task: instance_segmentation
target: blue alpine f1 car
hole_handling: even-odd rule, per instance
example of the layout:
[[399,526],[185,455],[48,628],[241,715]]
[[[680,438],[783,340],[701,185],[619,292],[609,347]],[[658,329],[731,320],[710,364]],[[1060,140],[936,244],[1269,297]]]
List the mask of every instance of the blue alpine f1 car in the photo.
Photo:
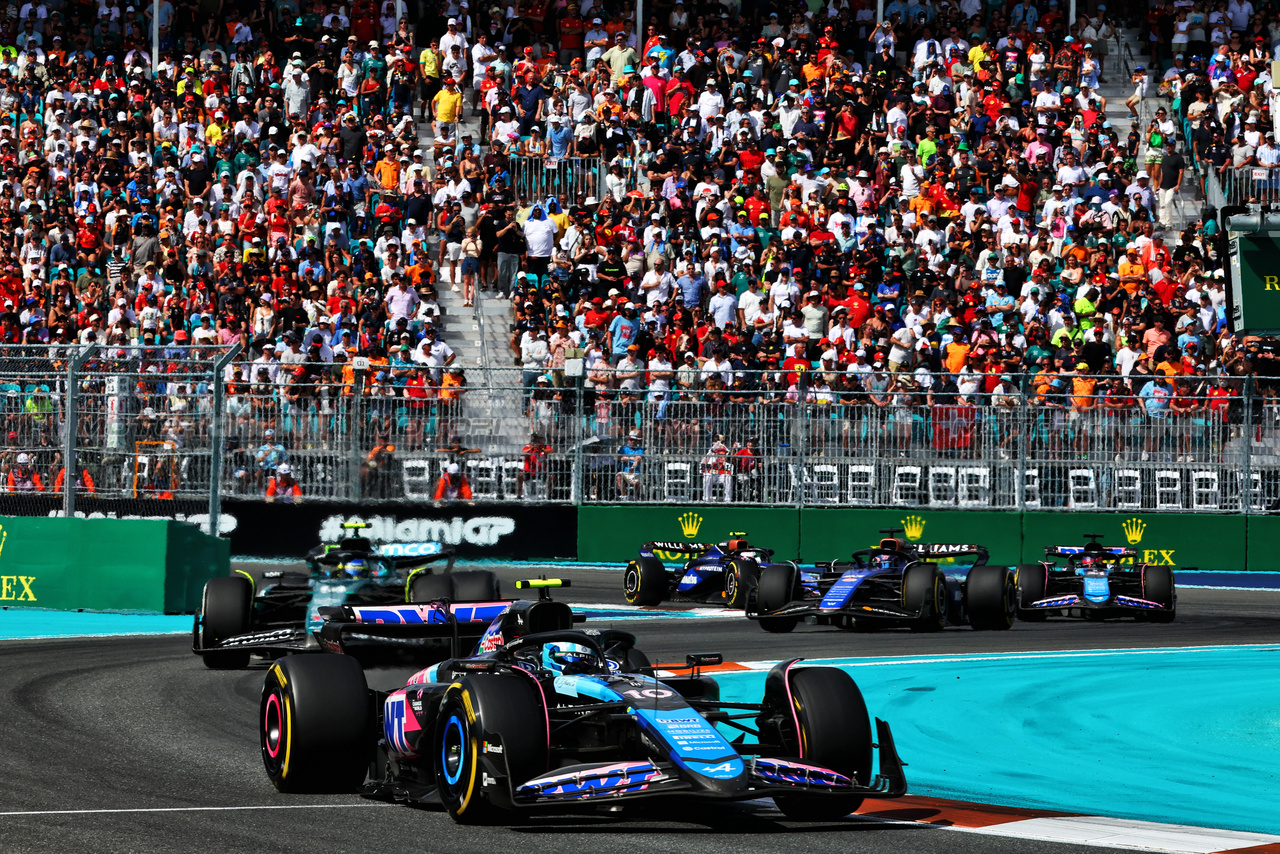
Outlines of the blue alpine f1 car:
[[746,614],[768,632],[791,632],[802,619],[814,618],[818,624],[834,625],[847,630],[867,631],[890,627],[907,627],[919,631],[937,631],[949,625],[969,625],[976,629],[1002,630],[1011,628],[1017,607],[1016,573],[1010,568],[986,564],[988,552],[983,546],[967,544],[914,544],[894,536],[901,529],[884,529],[880,533],[891,535],[882,539],[877,547],[854,552],[849,560],[818,564],[813,571],[803,571],[794,563],[771,564],[761,568],[758,585],[747,603]]
[[[865,796],[895,797],[906,793],[906,782],[888,724],[876,719],[874,731],[858,686],[844,670],[797,667],[798,659],[779,664],[768,674],[760,703],[720,702],[718,684],[700,670],[722,662],[718,654],[690,654],[683,665],[658,665],[685,675],[659,678],[629,633],[576,631],[569,606],[543,598],[511,603],[495,619],[472,653],[425,668],[393,692],[370,691],[360,666],[344,655],[291,656],[272,665],[266,676],[259,715],[262,753],[268,775],[282,792],[357,792],[370,797],[414,803],[438,800],[458,823],[508,821],[538,810],[591,811],[651,798],[737,800],[771,797],[786,815],[803,819],[835,819],[855,810]],[[347,607],[331,616],[337,626],[365,619],[363,609]],[[420,605],[393,607],[420,618],[427,608]]]
[[1098,542],[1102,535],[1085,534],[1089,542],[1082,546],[1051,546],[1044,549],[1047,560],[1018,567],[1019,619],[1026,621],[1044,621],[1051,615],[1100,620],[1116,617],[1132,617],[1136,620],[1167,623],[1176,618],[1176,590],[1172,570],[1168,567],[1139,563],[1137,549],[1104,545]]
[[[193,627],[193,649],[210,669],[239,669],[248,665],[252,654],[272,658],[293,652],[314,651],[319,648],[318,631],[322,624],[321,609],[346,604],[369,606],[448,599],[459,602],[497,601],[501,598],[496,576],[490,571],[452,572],[454,552],[438,543],[375,543],[360,534],[365,523],[345,523],[349,535],[335,543],[318,545],[305,556],[309,572],[269,570],[256,577],[245,571],[211,579],[205,586],[201,611],[196,615]],[[440,571],[432,564],[446,562]]]
[[[624,596],[627,604],[650,606],[669,600],[695,601],[721,604],[729,608],[744,608],[749,594],[757,585],[761,565],[770,561],[775,553],[771,550],[752,546],[741,533],[733,533],[728,540],[715,544],[700,544],[680,542],[650,542],[641,547],[638,558],[628,563],[624,572]],[[679,568],[665,566],[664,559],[681,561]]]

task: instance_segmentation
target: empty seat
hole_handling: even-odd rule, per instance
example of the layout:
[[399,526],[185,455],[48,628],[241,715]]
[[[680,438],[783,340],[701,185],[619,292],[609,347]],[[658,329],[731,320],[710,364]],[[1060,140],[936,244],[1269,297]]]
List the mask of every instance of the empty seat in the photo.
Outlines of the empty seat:
[[499,491],[499,470],[496,462],[489,460],[470,460],[466,462],[467,476],[474,498],[497,498]]
[[934,506],[954,506],[957,498],[956,477],[957,473],[955,467],[945,466],[933,466],[929,468],[928,479],[929,505]]
[[1068,508],[1096,508],[1098,504],[1098,498],[1096,476],[1092,469],[1071,469],[1068,473]]
[[840,497],[839,470],[838,466],[831,464],[817,464],[809,467],[806,472],[809,481],[808,496],[813,503],[822,504],[838,504]]
[[1218,471],[1196,471],[1191,473],[1191,510],[1216,511],[1222,508],[1221,480]]
[[848,468],[848,504],[858,506],[869,506],[876,504],[876,474],[874,465],[852,464]]
[[665,501],[687,501],[692,499],[691,463],[685,462],[665,462],[664,467],[663,496]]
[[921,466],[897,466],[894,471],[894,476],[891,494],[891,503],[898,505],[919,505],[921,496]]
[[1117,469],[1114,473],[1112,496],[1112,505],[1118,509],[1141,509],[1142,503],[1142,483],[1141,472],[1136,469]]
[[1029,509],[1038,509],[1042,506],[1040,486],[1040,472],[1038,468],[1030,467],[1023,472],[1022,487],[1023,505]]
[[1156,470],[1155,475],[1155,505],[1157,510],[1178,510],[1183,509],[1182,487],[1182,472],[1178,470]]
[[991,503],[991,472],[989,468],[982,466],[968,466],[958,468],[956,474],[956,484],[957,504],[962,507],[974,508],[979,507],[988,507]]

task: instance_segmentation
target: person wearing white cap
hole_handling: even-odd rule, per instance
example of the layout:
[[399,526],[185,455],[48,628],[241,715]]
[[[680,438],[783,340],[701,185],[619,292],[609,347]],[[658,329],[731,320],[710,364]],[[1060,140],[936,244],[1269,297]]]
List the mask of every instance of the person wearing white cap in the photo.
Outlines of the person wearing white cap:
[[458,463],[452,462],[446,467],[437,483],[433,498],[437,501],[471,500],[473,496],[471,488],[467,479]]
[[276,467],[275,472],[268,480],[265,498],[267,502],[302,503],[302,491],[300,485],[294,476],[291,467],[286,461]]
[[454,46],[458,46],[462,53],[466,53],[469,48],[468,38],[459,25],[458,19],[452,17],[447,20],[447,31],[439,38],[439,48],[444,57],[449,57]]

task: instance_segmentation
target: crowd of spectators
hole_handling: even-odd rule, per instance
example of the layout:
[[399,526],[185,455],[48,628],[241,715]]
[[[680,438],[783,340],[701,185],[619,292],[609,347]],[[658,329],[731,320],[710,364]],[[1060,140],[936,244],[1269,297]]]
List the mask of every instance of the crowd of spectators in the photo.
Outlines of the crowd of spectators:
[[[629,4],[528,0],[500,4],[392,3],[209,2],[134,6],[57,1],[10,8],[0,75],[0,216],[9,236],[0,246],[0,343],[33,345],[98,342],[104,360],[133,365],[164,348],[240,343],[243,352],[228,369],[230,430],[247,452],[276,430],[295,448],[319,449],[351,428],[335,415],[355,395],[370,445],[361,475],[372,478],[398,451],[428,451],[451,435],[466,380],[441,330],[438,288],[458,290],[467,306],[485,289],[512,300],[513,344],[536,433],[526,449],[550,443],[562,419],[637,392],[660,419],[666,404],[775,388],[780,402],[837,400],[884,407],[979,388],[986,401],[1009,375],[1033,404],[1062,395],[1101,400],[1110,387],[1136,401],[1149,374],[1164,374],[1205,408],[1216,377],[1255,372],[1261,353],[1227,331],[1214,217],[1180,219],[1193,159],[1180,140],[1188,119],[1195,156],[1218,167],[1275,163],[1269,106],[1272,25],[1248,4],[1154,3],[1145,17],[1151,57],[1133,70],[1131,111],[1156,98],[1162,107],[1146,127],[1109,121],[1099,85],[1126,72],[1114,37],[1127,22],[1090,3],[1070,22],[1062,4],[890,1],[877,23],[874,4],[648,3],[642,34]],[[538,197],[512,185],[516,157],[544,165]],[[585,358],[586,398],[564,387],[566,360]],[[596,195],[575,191],[594,158],[600,163]],[[246,459],[243,476],[260,484],[274,473]],[[181,428],[183,416],[160,406],[157,422]],[[691,433],[698,453],[720,429]],[[151,24],[159,26],[159,62],[152,68]]]

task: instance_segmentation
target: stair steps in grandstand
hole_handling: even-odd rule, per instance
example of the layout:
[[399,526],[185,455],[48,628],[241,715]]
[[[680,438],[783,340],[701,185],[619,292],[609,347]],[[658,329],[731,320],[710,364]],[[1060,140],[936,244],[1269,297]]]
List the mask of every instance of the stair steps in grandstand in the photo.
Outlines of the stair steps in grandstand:
[[[1135,27],[1117,30],[1117,39],[1111,43],[1107,64],[1106,83],[1100,85],[1098,92],[1108,100],[1105,115],[1122,140],[1127,137],[1132,120],[1125,102],[1134,89],[1131,79],[1132,71],[1139,65],[1147,66],[1151,81],[1147,95],[1140,108],[1139,133],[1145,137],[1140,144],[1137,160],[1140,168],[1145,159],[1147,148],[1145,132],[1158,106],[1164,105],[1168,110],[1169,100],[1156,95],[1165,68],[1152,68],[1146,50],[1145,35]],[[1193,198],[1193,181],[1184,180],[1183,191],[1174,207],[1173,222],[1163,224],[1170,245],[1176,245],[1181,231],[1187,222],[1195,218],[1198,207]],[[1186,143],[1179,130],[1179,149],[1185,149]]]

